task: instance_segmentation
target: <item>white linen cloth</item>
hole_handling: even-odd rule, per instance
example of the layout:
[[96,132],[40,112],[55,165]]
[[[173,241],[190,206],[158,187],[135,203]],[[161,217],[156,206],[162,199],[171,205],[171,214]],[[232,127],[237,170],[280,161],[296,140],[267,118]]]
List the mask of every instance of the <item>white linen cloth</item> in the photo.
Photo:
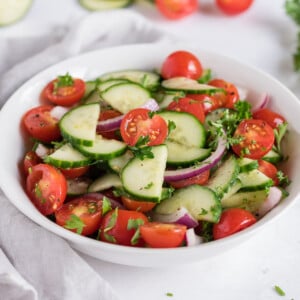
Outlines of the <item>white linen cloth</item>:
[[[113,300],[118,298],[108,283],[102,278],[71,248],[66,241],[35,224],[15,208],[0,191],[0,205],[1,209],[0,226],[0,299],[11,300],[34,300],[38,299],[47,300],[79,300],[84,299]],[[8,98],[19,86],[38,72],[57,62],[80,53],[105,47],[127,44],[165,41],[173,39],[137,14],[126,10],[117,10],[109,12],[92,13],[75,25],[56,28],[47,36],[33,37],[27,40],[19,38],[9,40],[0,37],[0,106],[4,105]]]

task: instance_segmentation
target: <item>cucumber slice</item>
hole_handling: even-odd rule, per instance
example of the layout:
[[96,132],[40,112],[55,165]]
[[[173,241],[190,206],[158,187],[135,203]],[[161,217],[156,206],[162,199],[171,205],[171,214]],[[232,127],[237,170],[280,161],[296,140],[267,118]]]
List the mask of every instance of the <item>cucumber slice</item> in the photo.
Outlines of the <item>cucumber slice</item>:
[[81,153],[75,149],[73,147],[70,143],[67,143],[62,146],[49,155],[44,158],[44,162],[60,168],[72,168],[84,166],[88,165],[91,163],[91,159],[85,156]]
[[211,152],[211,149],[199,148],[193,147],[189,147],[185,145],[176,143],[171,141],[166,141],[165,143],[167,146],[168,150],[168,154],[167,163],[170,165],[176,165],[185,166],[190,165],[198,161],[202,161],[203,160],[209,156]]
[[68,179],[67,182],[67,194],[70,196],[74,196],[86,194],[88,192],[88,188],[91,183],[91,180],[87,178],[77,178],[73,179]]
[[127,151],[122,155],[108,160],[108,165],[111,169],[113,171],[117,173],[120,173],[123,168],[133,157],[133,153],[131,151]]
[[140,85],[135,83],[120,83],[115,85],[114,85],[107,89],[103,92],[101,94],[102,99],[110,105],[115,109],[125,114],[126,113],[131,110],[140,107],[150,99],[151,95],[149,91]]
[[253,170],[258,169],[259,165],[257,160],[255,160],[248,158],[243,157],[238,159],[238,163],[240,168],[240,173],[247,172],[249,172]]
[[98,121],[100,111],[100,107],[98,103],[88,104],[79,106],[72,109],[64,115],[62,119],[60,120],[59,125],[62,135],[65,139],[71,143],[74,143],[79,145],[92,146],[94,142],[96,135],[96,129]]
[[208,187],[214,191],[221,197],[224,195],[237,179],[239,172],[239,166],[236,158],[232,155],[228,157],[212,175],[208,181],[206,185]]
[[80,5],[89,10],[94,11],[107,10],[111,9],[115,9],[124,7],[129,6],[132,2],[132,0],[87,0],[79,0]]
[[104,138],[100,135],[96,135],[94,142],[92,146],[88,146],[80,145],[76,146],[79,151],[85,155],[94,159],[95,160],[107,160],[121,155],[126,152],[127,146],[125,143],[116,140],[110,139],[106,139]]
[[222,200],[222,204],[223,208],[229,208],[236,207],[245,209],[256,215],[260,207],[267,197],[269,192],[265,189],[261,190],[246,192],[239,192],[233,195],[232,196]]
[[84,99],[83,103],[86,104],[91,104],[93,103],[100,104],[100,103],[102,99],[101,99],[99,90],[97,88],[93,91]]
[[4,26],[9,25],[16,22],[25,16],[32,4],[32,0],[0,0],[0,26]]
[[172,197],[162,201],[161,203],[156,206],[155,211],[160,214],[170,214],[174,213],[178,210],[183,207],[197,220],[207,221],[216,223],[219,219],[221,214],[221,204],[216,194],[209,188],[198,185],[192,185],[185,188],[180,189],[176,190]]
[[114,85],[121,83],[126,83],[129,81],[125,79],[111,79],[100,83],[98,86],[98,90],[101,92],[105,91],[105,90]]
[[102,81],[106,81],[112,79],[126,79],[133,82],[137,83],[141,85],[147,89],[153,90],[154,89],[159,85],[160,81],[160,77],[157,73],[145,71],[137,70],[125,70],[123,71],[118,71],[107,73],[101,76],[100,78]]
[[164,180],[164,173],[166,165],[167,157],[167,147],[164,145],[160,145],[158,146],[153,146],[152,151],[154,155],[154,158],[145,158],[143,161],[136,157],[129,161],[127,165],[123,169],[121,173],[121,178],[124,188],[126,192],[133,196],[134,199],[144,199],[148,201],[157,202],[161,199],[162,191],[162,187]]
[[242,184],[241,191],[251,191],[260,190],[269,187],[273,185],[273,180],[265,175],[263,173],[256,169],[246,173],[240,173],[238,177],[241,181]]
[[118,175],[114,174],[106,174],[96,179],[92,182],[88,188],[88,192],[97,192],[101,191],[114,187],[122,187],[122,183],[120,178]]
[[277,152],[273,149],[271,149],[262,159],[271,163],[275,164],[281,161],[282,159],[282,155]]
[[167,90],[178,91],[184,91],[185,93],[202,94],[210,94],[215,93],[219,91],[223,91],[222,89],[212,86],[205,84],[198,83],[196,80],[191,79],[184,77],[173,77],[173,78],[165,80],[161,83],[162,87]]
[[226,193],[225,192],[221,199],[221,204],[233,195],[237,193],[240,189],[242,186],[242,184],[240,180],[238,179],[236,179],[234,183],[229,187]]
[[95,79],[97,80],[87,81],[85,83],[85,93],[83,97],[84,99],[88,97],[97,87],[98,83],[99,85],[99,80]]

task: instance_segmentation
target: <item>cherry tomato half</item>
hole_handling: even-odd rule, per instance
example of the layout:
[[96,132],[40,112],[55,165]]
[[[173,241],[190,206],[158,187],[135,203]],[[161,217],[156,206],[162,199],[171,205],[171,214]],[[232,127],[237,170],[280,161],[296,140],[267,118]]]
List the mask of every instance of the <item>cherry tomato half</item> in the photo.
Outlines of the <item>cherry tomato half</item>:
[[33,151],[28,151],[25,155],[25,156],[23,160],[23,167],[25,175],[27,176],[29,173],[30,168],[31,168],[36,165],[40,163],[42,163],[42,159]]
[[168,132],[168,126],[164,119],[158,115],[155,115],[151,117],[149,115],[149,110],[141,108],[137,108],[139,109],[134,109],[127,113],[122,120],[120,128],[121,135],[123,139],[128,145],[133,146],[136,144],[140,137],[149,137],[148,145],[151,146],[158,145],[164,142]]
[[285,118],[279,114],[272,111],[266,108],[265,108],[257,110],[253,113],[253,117],[254,119],[258,119],[266,121],[271,127],[275,129],[276,128],[281,124],[285,122],[286,122]]
[[256,218],[248,211],[240,208],[229,208],[231,209],[224,210],[218,223],[214,224],[213,227],[213,237],[215,240],[223,238],[233,234],[242,230],[252,225],[256,222]]
[[69,230],[85,236],[90,235],[97,231],[100,227],[102,215],[102,200],[98,199],[81,198],[77,198],[70,201],[62,205],[62,207],[55,212],[56,222],[59,225]]
[[187,97],[198,101],[202,104],[205,115],[206,114],[214,110],[224,106],[226,102],[225,94],[223,93],[218,93],[214,95],[200,94],[187,94]]
[[35,138],[43,142],[47,143],[59,140],[61,136],[60,130],[58,124],[58,120],[51,116],[50,112],[55,106],[43,105],[31,109],[24,114],[23,118],[23,122],[24,126],[30,135]]
[[172,248],[180,246],[184,240],[187,228],[185,225],[176,224],[172,224],[153,222],[149,222],[140,226],[140,232],[142,237],[145,241],[147,245],[153,248]]
[[[111,109],[107,110],[105,110],[101,111],[99,118],[99,121],[103,121],[114,118],[121,115],[121,113],[115,110]],[[117,139],[119,138],[115,131],[99,131],[98,133],[102,135],[104,138],[111,139]]]
[[239,156],[255,159],[259,159],[263,157],[266,153],[270,151],[273,145],[275,139],[273,129],[266,122],[261,120],[248,119],[242,121],[238,126],[234,134],[234,137],[241,140],[239,143],[232,145],[232,150]]
[[176,19],[180,19],[193,13],[197,10],[198,6],[198,0],[156,0],[155,2],[158,9],[166,18],[176,20]]
[[161,74],[164,79],[168,79],[174,77],[180,77],[180,76],[189,78],[193,79],[197,79],[201,77],[203,70],[201,63],[195,55],[187,51],[177,51],[170,54],[164,61],[162,65]]
[[218,7],[225,13],[229,15],[233,15],[241,13],[249,9],[253,2],[253,0],[215,0]]
[[185,112],[189,113],[193,115],[202,123],[204,123],[205,119],[205,115],[202,103],[196,100],[190,99],[192,98],[181,98],[177,100],[173,101],[168,105],[167,109],[181,112]]
[[49,101],[55,104],[63,106],[70,106],[76,103],[84,96],[85,90],[85,83],[83,80],[79,79],[70,79],[72,80],[70,84],[66,85],[61,84],[63,85],[56,87],[57,82],[61,79],[57,78],[48,83],[44,89],[43,90],[41,96],[41,98]]
[[258,160],[258,164],[259,164],[258,170],[260,171],[267,176],[273,180],[275,186],[279,184],[279,181],[277,177],[277,171],[278,171],[276,167],[271,163],[264,160]]
[[102,220],[100,228],[100,237],[101,241],[122,245],[131,246],[135,246],[139,247],[144,246],[144,242],[139,234],[139,229],[140,225],[148,222],[147,217],[143,213],[136,211],[132,211],[120,209],[114,209],[109,212],[105,214]]
[[79,177],[83,175],[89,170],[89,166],[81,166],[83,167],[70,168],[66,168],[64,169],[60,168],[61,173],[67,178],[70,179],[74,179]]
[[156,204],[155,202],[144,201],[134,200],[124,196],[121,197],[123,205],[129,210],[134,210],[142,212],[147,212],[153,209]]
[[174,181],[168,182],[172,187],[178,189],[191,185],[196,184],[200,185],[204,185],[208,180],[210,175],[210,171],[208,170],[203,172],[198,175],[185,179],[177,181]]
[[225,93],[225,95],[223,93],[219,93],[214,96],[217,97],[223,97],[225,96],[225,100],[223,100],[224,105],[223,103],[222,107],[224,107],[232,109],[234,108],[234,104],[239,100],[239,94],[237,89],[234,84],[231,83],[221,79],[214,79],[208,82],[209,85],[217,87],[224,89]]
[[67,191],[67,183],[65,178],[60,171],[53,167],[49,165],[45,164],[40,164],[33,166],[30,170],[26,180],[26,190],[29,197],[33,203],[37,208],[43,215],[48,215],[53,213],[62,206],[65,200]]

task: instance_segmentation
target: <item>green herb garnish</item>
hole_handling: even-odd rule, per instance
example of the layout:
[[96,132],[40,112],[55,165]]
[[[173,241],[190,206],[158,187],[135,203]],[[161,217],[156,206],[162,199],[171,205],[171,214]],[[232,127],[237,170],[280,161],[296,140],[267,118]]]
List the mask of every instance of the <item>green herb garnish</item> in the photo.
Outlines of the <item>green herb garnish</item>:
[[211,69],[205,69],[203,72],[202,76],[198,79],[197,80],[198,82],[202,84],[205,83],[209,82],[211,80],[212,76],[212,74]]
[[149,136],[140,136],[137,142],[134,146],[130,146],[127,148],[133,152],[134,156],[140,159],[140,160],[144,160],[146,158],[154,158],[154,155],[152,151],[152,147],[150,146],[148,146],[148,144],[150,140]]
[[54,81],[54,93],[56,93],[59,88],[69,86],[73,86],[74,82],[72,76],[68,73],[65,74],[67,75],[58,76],[56,81]]
[[68,220],[66,222],[64,226],[65,228],[70,229],[76,229],[76,232],[79,234],[81,234],[85,225],[83,221],[77,216],[73,214],[72,214]]
[[285,296],[285,292],[277,285],[275,285],[274,288],[278,295],[283,296]]
[[140,219],[129,219],[127,225],[127,230],[135,229],[135,232],[132,238],[131,239],[131,245],[136,245],[138,243],[140,236],[140,232],[139,227],[144,224],[144,220]]

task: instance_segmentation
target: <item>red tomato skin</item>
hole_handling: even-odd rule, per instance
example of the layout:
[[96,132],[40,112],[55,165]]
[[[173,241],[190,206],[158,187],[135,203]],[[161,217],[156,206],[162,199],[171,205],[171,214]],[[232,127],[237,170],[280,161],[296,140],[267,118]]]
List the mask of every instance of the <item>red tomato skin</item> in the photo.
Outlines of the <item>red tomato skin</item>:
[[198,175],[185,179],[177,181],[174,181],[168,182],[172,187],[178,189],[189,186],[194,184],[203,185],[208,181],[210,175],[210,171],[208,170],[203,172]]
[[223,102],[224,104],[225,102],[224,94],[222,93],[223,94],[217,97],[215,94],[215,96],[203,94],[187,94],[186,98],[187,97],[200,102],[202,104],[205,115],[206,115],[210,112],[223,106]]
[[256,223],[256,219],[249,211],[239,208],[230,208],[228,209],[223,211],[220,218],[219,222],[213,225],[213,236],[214,240],[220,239],[229,236],[242,230]]
[[28,151],[25,155],[23,161],[23,169],[26,176],[29,174],[29,169],[36,165],[40,163],[42,163],[42,159],[33,151]]
[[[105,214],[101,222],[100,231],[100,240],[110,243],[115,243],[121,245],[128,246],[143,247],[145,243],[142,238],[139,238],[136,244],[132,245],[131,240],[132,239],[136,230],[137,229],[133,229],[127,230],[128,220],[133,220],[140,219],[145,223],[149,222],[147,218],[142,212],[125,210],[121,209],[115,209]],[[109,228],[109,223],[113,215],[113,214],[117,214],[116,222],[115,223],[110,230],[106,230]],[[110,235],[108,236],[113,237],[114,241],[112,241],[105,236],[105,234]]]
[[262,160],[258,160],[258,164],[259,164],[258,170],[260,171],[267,176],[273,180],[275,186],[277,186],[279,183],[279,181],[277,177],[277,171],[278,171],[276,167],[272,163]]
[[59,140],[61,136],[60,130],[58,124],[58,120],[52,117],[50,113],[54,106],[46,105],[35,107],[26,112],[22,120],[25,128],[30,135],[35,138],[43,142],[47,143]]
[[155,202],[143,201],[136,200],[128,198],[128,197],[123,196],[121,197],[123,205],[129,210],[133,210],[141,212],[146,212],[150,211],[154,208],[156,204]]
[[55,79],[48,83],[42,92],[41,97],[43,100],[47,100],[57,105],[66,106],[70,106],[77,103],[84,96],[85,90],[85,82],[80,79],[77,78],[73,79],[74,84],[71,86],[59,87],[56,93],[54,93],[54,83],[58,80],[56,79]]
[[215,0],[218,7],[225,13],[229,15],[234,15],[239,14],[249,9],[253,2],[253,0]]
[[159,145],[164,142],[167,136],[168,132],[168,126],[164,119],[158,115],[155,115],[150,118],[149,115],[150,110],[140,108],[129,111],[122,120],[120,127],[120,131],[122,138],[124,142],[131,146],[135,145],[141,136],[149,136],[150,140],[148,143],[149,146]]
[[[102,200],[98,200],[86,198],[76,198],[62,205],[62,207],[55,212],[56,223],[61,226],[65,227],[67,221],[70,219],[71,215],[75,215],[80,218],[84,225],[81,235],[86,236],[91,235],[99,229],[101,223],[102,213]],[[76,229],[71,229],[65,228],[73,232],[76,232]],[[90,209],[96,210],[93,212],[89,212]]]
[[184,97],[186,98],[181,98],[177,100],[172,102],[168,105],[167,109],[170,110],[189,113],[193,115],[202,123],[204,123],[205,119],[205,115],[202,103],[196,100],[190,99],[192,98]]
[[164,79],[169,79],[175,77],[179,77],[181,76],[193,79],[197,79],[201,77],[203,70],[202,65],[198,58],[193,54],[187,51],[179,50],[181,51],[176,51],[170,54],[163,62],[161,70],[161,74]]
[[44,215],[49,215],[53,213],[62,206],[65,200],[67,192],[67,183],[65,178],[60,171],[53,167],[49,165],[41,163],[32,167],[26,180],[26,191],[28,195],[32,202],[40,212]]
[[222,93],[219,94],[218,92],[215,96],[216,97],[221,97],[225,96],[225,100],[223,100],[224,104],[221,106],[219,107],[223,107],[233,109],[235,104],[239,99],[239,94],[237,89],[235,85],[222,79],[212,79],[208,84],[213,86],[221,88],[225,90],[225,95]]
[[68,179],[74,179],[79,177],[85,174],[89,170],[89,166],[82,166],[84,167],[68,168],[64,169],[60,168],[61,173]]
[[[274,143],[275,138],[273,130],[265,121],[252,119],[248,119],[242,121],[238,126],[234,134],[234,138],[242,137],[244,138],[240,143],[232,145],[232,149],[237,155],[253,159],[259,159],[263,157],[266,153],[270,151]],[[249,152],[242,151],[247,148]]]
[[156,0],[155,2],[158,9],[162,15],[171,20],[176,20],[181,19],[193,13],[198,9],[198,5],[199,5],[197,0]]
[[184,240],[187,228],[185,225],[177,224],[170,224],[155,222],[149,222],[140,226],[140,232],[142,237],[145,241],[147,245],[153,248],[173,248],[182,245]]
[[282,124],[286,121],[284,117],[277,113],[272,111],[272,110],[265,108],[257,110],[253,114],[253,118],[255,119],[259,119],[265,121],[274,129],[278,127],[278,125]]

